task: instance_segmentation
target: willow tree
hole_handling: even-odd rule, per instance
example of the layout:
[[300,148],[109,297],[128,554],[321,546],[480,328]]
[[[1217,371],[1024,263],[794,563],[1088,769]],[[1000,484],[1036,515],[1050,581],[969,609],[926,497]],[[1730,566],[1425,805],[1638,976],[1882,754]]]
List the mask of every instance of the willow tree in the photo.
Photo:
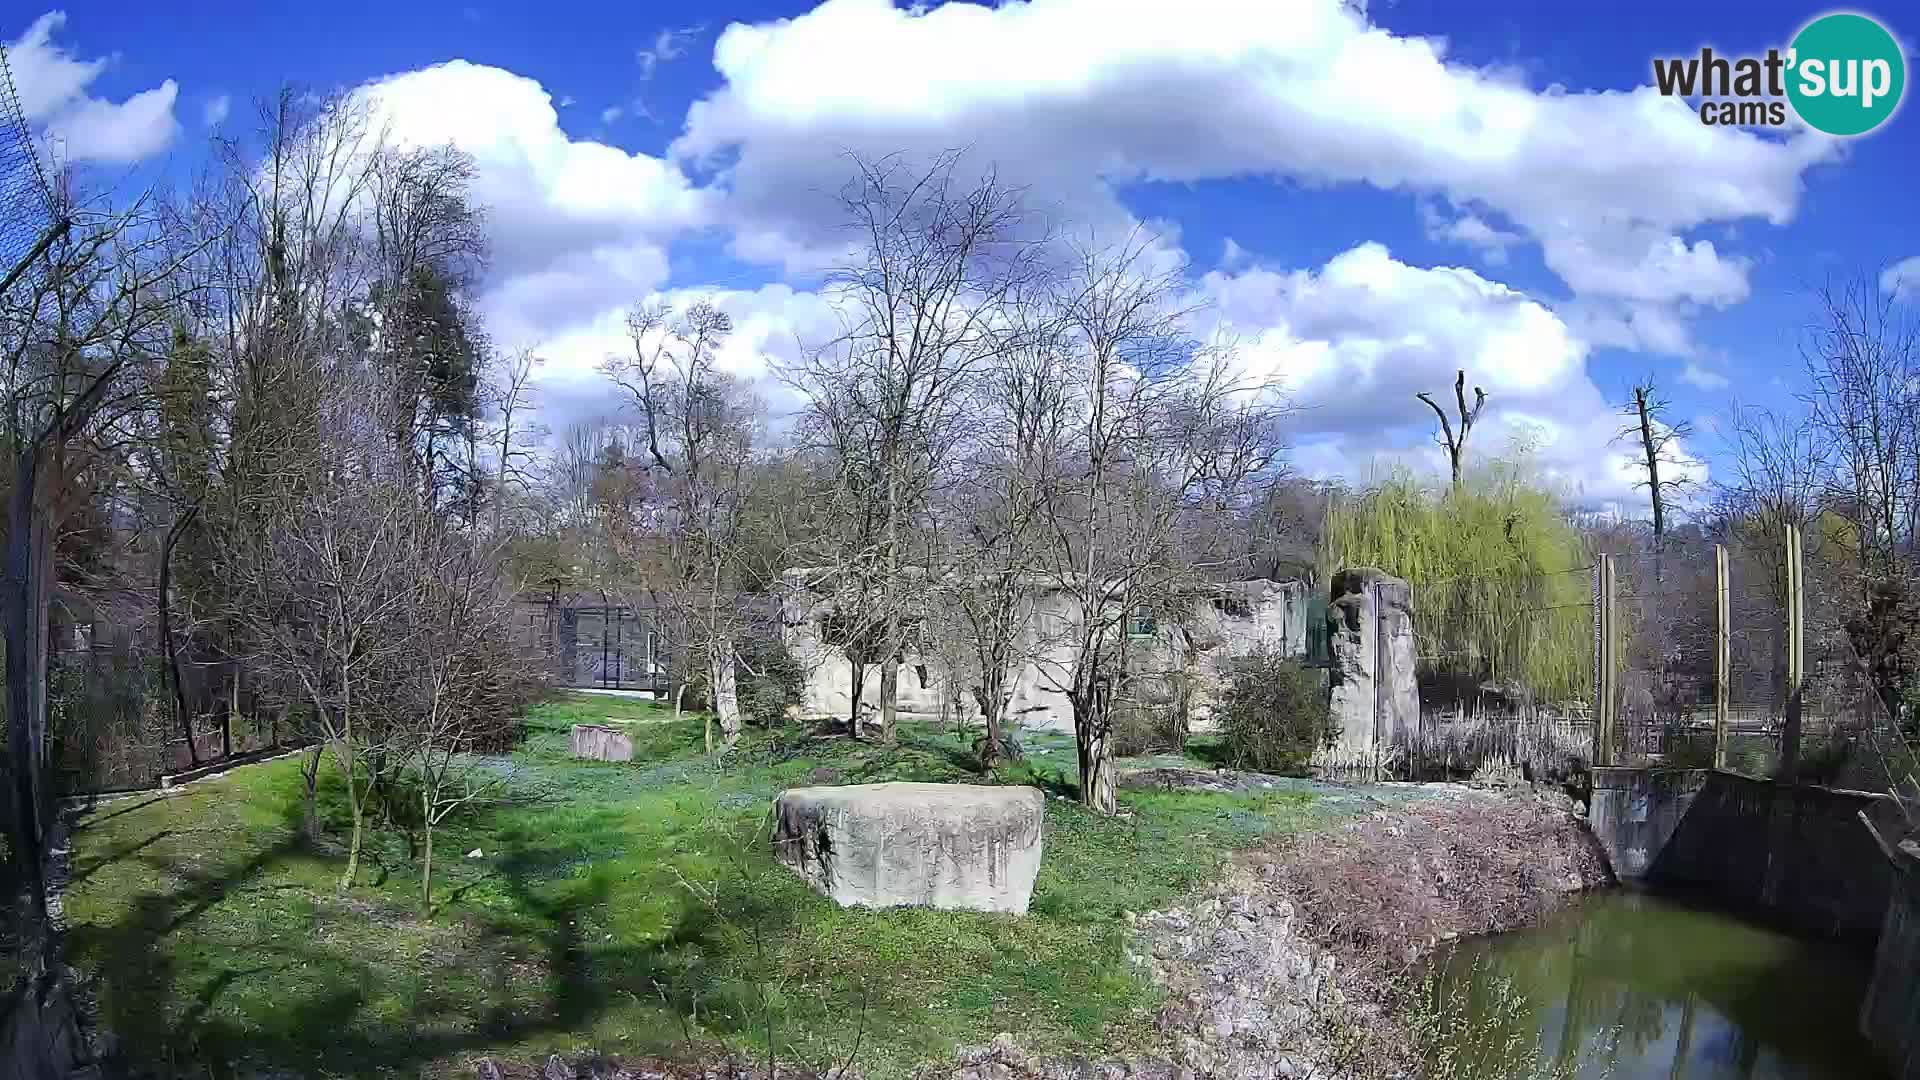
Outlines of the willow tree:
[[1409,581],[1414,591],[1414,619],[1421,657],[1432,668],[1521,686],[1549,700],[1575,700],[1590,693],[1592,640],[1588,552],[1554,494],[1533,481],[1522,463],[1498,462],[1463,474],[1460,485],[1436,491],[1403,472],[1352,499],[1334,502],[1329,511],[1325,542],[1328,561],[1335,566],[1376,566]]

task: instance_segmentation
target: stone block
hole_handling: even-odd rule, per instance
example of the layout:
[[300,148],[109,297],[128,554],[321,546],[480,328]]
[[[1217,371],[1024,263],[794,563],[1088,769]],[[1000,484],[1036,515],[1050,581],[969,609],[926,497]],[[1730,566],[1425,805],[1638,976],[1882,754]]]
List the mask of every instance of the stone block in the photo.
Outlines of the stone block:
[[839,905],[871,907],[922,906],[1025,914],[1041,859],[1045,796],[1037,788],[911,783],[795,788],[776,798],[774,842],[778,859]]
[[570,743],[572,755],[576,758],[592,760],[626,762],[633,759],[633,746],[631,738],[625,733],[617,729],[600,725],[576,725],[571,729]]

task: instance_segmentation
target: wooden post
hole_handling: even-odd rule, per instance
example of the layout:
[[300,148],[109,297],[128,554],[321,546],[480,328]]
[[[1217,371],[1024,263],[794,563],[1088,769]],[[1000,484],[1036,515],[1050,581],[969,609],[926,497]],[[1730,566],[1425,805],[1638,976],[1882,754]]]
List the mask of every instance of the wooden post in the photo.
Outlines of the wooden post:
[[1715,713],[1713,765],[1715,769],[1726,769],[1729,748],[1730,658],[1730,587],[1727,550],[1724,545],[1715,545],[1716,566]]
[[1615,572],[1611,555],[1600,555],[1596,562],[1594,584],[1595,632],[1595,679],[1593,763],[1596,767],[1614,765],[1618,742],[1616,677],[1617,663],[1617,635],[1615,631]]
[[1777,778],[1786,783],[1797,783],[1800,752],[1804,675],[1804,598],[1801,535],[1798,526],[1789,524],[1786,529],[1787,594],[1786,599],[1787,640],[1786,705]]

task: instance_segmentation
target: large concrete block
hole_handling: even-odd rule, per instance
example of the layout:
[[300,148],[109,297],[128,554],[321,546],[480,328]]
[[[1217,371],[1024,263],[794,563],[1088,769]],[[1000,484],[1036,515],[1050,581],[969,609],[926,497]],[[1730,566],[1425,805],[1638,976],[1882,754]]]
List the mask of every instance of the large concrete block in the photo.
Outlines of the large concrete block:
[[875,907],[910,906],[1025,913],[1041,860],[1045,797],[1037,788],[909,783],[792,788],[775,799],[775,855],[819,891],[841,905]]
[[633,754],[632,740],[627,734],[614,728],[598,725],[576,725],[571,729],[570,742],[573,757],[592,760],[625,762],[632,760]]

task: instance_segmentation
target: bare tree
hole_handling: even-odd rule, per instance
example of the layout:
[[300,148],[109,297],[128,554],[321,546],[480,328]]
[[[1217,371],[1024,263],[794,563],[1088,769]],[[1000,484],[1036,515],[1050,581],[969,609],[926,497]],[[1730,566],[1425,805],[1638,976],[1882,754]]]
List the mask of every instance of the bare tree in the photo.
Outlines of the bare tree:
[[947,152],[925,169],[913,169],[901,156],[853,160],[858,176],[841,192],[841,207],[862,251],[857,262],[835,273],[829,286],[847,326],[839,338],[810,354],[788,377],[809,403],[802,437],[834,461],[837,535],[829,573],[857,623],[840,636],[854,664],[855,731],[868,654],[879,665],[879,738],[893,740],[899,665],[910,622],[925,604],[907,568],[926,563],[914,553],[943,448],[951,445],[971,383],[1000,348],[1002,304],[1040,269],[1019,194],[990,173],[970,185],[956,177],[959,155]]
[[958,616],[958,635],[970,655],[966,664],[950,663],[952,674],[969,676],[967,687],[986,729],[978,747],[983,768],[991,766],[1011,753],[1006,714],[1018,670],[1033,657],[1037,637],[1030,631],[1040,579],[1033,571],[1046,560],[1051,539],[1046,527],[1044,478],[1054,466],[1049,456],[1064,444],[1068,386],[1063,374],[1067,341],[1062,323],[1028,297],[1011,297],[1005,309],[1006,331],[1002,347],[989,361],[971,399],[964,451],[947,457],[957,478],[936,512],[942,517],[931,532],[937,543],[935,590],[950,598],[942,607]]
[[[759,422],[758,402],[718,366],[718,351],[732,330],[730,317],[710,303],[696,302],[679,316],[660,306],[639,307],[628,316],[633,355],[609,360],[603,369],[627,394],[643,420],[650,465],[661,477],[669,512],[661,524],[670,576],[654,588],[682,632],[678,645],[690,655],[700,657],[710,703],[709,717],[719,723],[719,749],[731,749],[742,734],[737,691],[738,642],[747,630],[746,613],[738,601],[744,500]],[[717,747],[710,726],[707,739],[710,753]]]
[[[175,301],[181,253],[166,242],[150,201],[141,200],[121,211],[76,199],[69,183],[61,193],[61,217],[71,225],[38,251],[45,264],[37,274],[22,274],[0,304],[0,434],[9,462],[4,580],[0,582],[0,630],[5,637],[7,712],[6,796],[0,803],[15,869],[38,916],[21,925],[41,926],[44,918],[44,844],[52,795],[43,781],[48,763],[47,708],[48,621],[53,589],[55,543],[63,523],[87,495],[82,480],[91,442],[120,440],[120,427],[136,408],[152,362],[166,350],[167,313]],[[26,942],[21,955],[37,963],[39,942]]]
[[532,349],[523,349],[501,361],[496,370],[497,378],[488,388],[489,403],[496,417],[492,435],[492,450],[495,456],[495,476],[492,495],[492,530],[497,537],[503,532],[508,506],[515,497],[524,495],[533,480],[531,468],[535,455],[531,442],[545,433],[545,429],[526,418],[535,401],[534,374],[543,362]]
[[1446,412],[1428,393],[1422,392],[1415,397],[1429,405],[1439,420],[1441,431],[1437,440],[1447,451],[1451,469],[1451,480],[1454,488],[1458,489],[1462,482],[1464,453],[1471,428],[1480,416],[1487,396],[1482,388],[1474,386],[1474,404],[1469,408],[1465,395],[1466,380],[1465,371],[1461,368],[1456,377],[1455,394],[1459,426],[1457,434]]
[[1670,404],[1660,393],[1651,378],[1632,387],[1633,399],[1621,408],[1631,421],[1616,435],[1616,439],[1632,439],[1638,441],[1643,478],[1635,483],[1649,492],[1654,540],[1657,551],[1664,543],[1672,497],[1696,486],[1696,480],[1688,470],[1696,463],[1682,452],[1681,446],[1692,434],[1691,423],[1684,421],[1673,421],[1669,415]]
[[432,911],[435,829],[453,813],[496,794],[510,774],[473,758],[486,736],[498,728],[497,717],[513,714],[528,683],[529,660],[515,651],[511,631],[511,599],[496,551],[442,525],[423,534],[426,542],[414,549],[421,593],[399,612],[395,633],[410,642],[402,669],[392,672],[400,716],[402,751],[416,780],[422,838],[420,857],[422,908]]
[[1920,591],[1914,584],[1916,543],[1920,541],[1920,317],[1897,295],[1881,290],[1869,276],[1828,285],[1817,293],[1818,316],[1807,332],[1801,351],[1811,386],[1803,398],[1830,467],[1825,508],[1846,518],[1855,530],[1858,554],[1855,610],[1846,621],[1847,635],[1890,717],[1900,717],[1900,696],[1920,668]]
[[1134,691],[1136,635],[1154,635],[1158,617],[1188,596],[1187,587],[1210,570],[1206,554],[1182,549],[1177,538],[1199,518],[1236,513],[1250,482],[1260,480],[1279,460],[1275,402],[1262,387],[1246,383],[1233,367],[1231,351],[1195,341],[1186,329],[1189,315],[1174,302],[1184,291],[1179,273],[1150,270],[1151,243],[1138,236],[1114,249],[1084,251],[1054,301],[1063,336],[1061,442],[1046,450],[1044,514],[1051,540],[1046,585],[1065,607],[1063,624],[1045,631],[1043,674],[1068,698],[1074,715],[1082,800],[1101,814],[1117,810],[1112,735],[1116,696]]

